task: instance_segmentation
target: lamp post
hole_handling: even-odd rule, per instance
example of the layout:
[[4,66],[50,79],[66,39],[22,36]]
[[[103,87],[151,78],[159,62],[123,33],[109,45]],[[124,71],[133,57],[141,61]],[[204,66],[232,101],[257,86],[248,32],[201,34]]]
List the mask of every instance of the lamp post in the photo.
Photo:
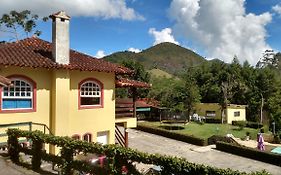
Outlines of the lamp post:
[[263,111],[264,99],[262,93],[260,93],[261,97],[261,104],[260,117],[260,123],[264,122],[263,121]]
[[272,122],[273,128],[273,133],[275,136],[275,121]]

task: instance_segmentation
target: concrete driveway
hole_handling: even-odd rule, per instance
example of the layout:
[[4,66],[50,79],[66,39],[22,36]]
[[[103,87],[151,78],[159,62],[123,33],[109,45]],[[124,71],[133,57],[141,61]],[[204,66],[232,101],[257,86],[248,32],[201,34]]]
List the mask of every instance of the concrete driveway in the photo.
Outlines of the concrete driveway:
[[246,158],[223,152],[214,149],[213,150],[214,146],[201,147],[179,141],[148,133],[132,129],[129,129],[129,147],[136,149],[143,152],[164,154],[168,155],[181,157],[185,158],[190,162],[208,165],[220,168],[230,168],[236,170],[247,172],[256,171],[260,171],[264,169],[274,175],[281,175],[281,167]]

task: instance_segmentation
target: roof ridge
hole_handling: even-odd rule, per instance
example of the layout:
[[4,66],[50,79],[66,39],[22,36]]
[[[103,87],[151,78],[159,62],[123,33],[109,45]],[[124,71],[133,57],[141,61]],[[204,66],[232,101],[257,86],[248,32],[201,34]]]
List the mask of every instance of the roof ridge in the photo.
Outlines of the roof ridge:
[[5,65],[27,67],[36,67],[57,69],[60,68],[65,69],[85,71],[111,72],[118,74],[125,74],[132,73],[132,70],[120,65],[109,62],[92,56],[88,54],[77,51],[73,49],[70,49],[70,63],[66,65],[59,64],[55,62],[52,56],[52,50],[53,44],[50,42],[37,37],[28,37],[18,41],[10,42],[1,44],[0,49],[0,65]]

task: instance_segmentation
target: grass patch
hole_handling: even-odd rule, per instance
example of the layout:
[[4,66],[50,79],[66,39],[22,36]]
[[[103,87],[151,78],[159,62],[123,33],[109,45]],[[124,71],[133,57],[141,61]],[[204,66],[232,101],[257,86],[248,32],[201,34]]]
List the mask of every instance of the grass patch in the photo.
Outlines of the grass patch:
[[[206,139],[214,135],[219,135],[224,136],[227,134],[231,134],[239,138],[245,138],[247,132],[249,132],[252,139],[256,139],[256,136],[259,131],[258,129],[248,128],[245,127],[244,129],[240,130],[238,126],[234,126],[227,124],[216,124],[210,123],[200,124],[193,122],[191,122],[185,125],[183,124],[177,124],[176,126],[180,126],[181,130],[170,130],[170,132],[172,132],[189,135],[195,136],[199,138]],[[139,122],[139,125],[152,127],[157,128],[162,128],[162,130],[164,125],[167,128],[169,128],[167,124],[162,124],[159,122]],[[175,126],[176,125],[174,123],[173,126]]]

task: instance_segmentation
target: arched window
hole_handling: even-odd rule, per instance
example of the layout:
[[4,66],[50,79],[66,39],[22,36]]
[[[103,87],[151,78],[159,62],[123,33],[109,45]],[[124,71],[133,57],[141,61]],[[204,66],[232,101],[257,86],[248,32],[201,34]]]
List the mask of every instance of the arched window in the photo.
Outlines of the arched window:
[[75,140],[80,140],[80,135],[78,134],[74,134],[74,136],[73,134],[71,138]]
[[92,142],[92,135],[93,134],[87,133],[83,136],[83,140],[88,142]]
[[103,103],[103,87],[101,82],[95,79],[86,79],[79,84],[79,108],[89,108],[102,107]]
[[1,110],[4,111],[25,110],[35,110],[35,102],[36,84],[30,79],[26,77],[20,76],[12,76],[14,77],[9,77],[11,80],[12,85],[7,87],[3,87],[2,89],[1,96]]

